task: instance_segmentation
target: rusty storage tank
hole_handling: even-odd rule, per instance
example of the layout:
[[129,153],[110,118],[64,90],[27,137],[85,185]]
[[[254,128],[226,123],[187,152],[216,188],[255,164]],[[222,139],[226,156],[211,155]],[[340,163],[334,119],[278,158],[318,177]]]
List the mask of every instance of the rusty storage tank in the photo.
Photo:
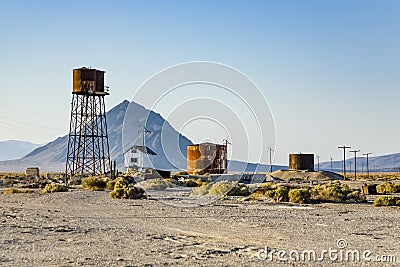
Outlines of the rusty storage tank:
[[187,172],[190,174],[202,174],[206,173],[215,174],[221,174],[226,173],[227,169],[226,165],[227,151],[226,146],[217,144],[209,143],[202,143],[194,145],[187,146]]
[[289,170],[305,170],[314,171],[314,154],[289,154]]
[[84,68],[74,69],[73,72],[73,94],[109,94],[104,92],[104,71],[83,67]]

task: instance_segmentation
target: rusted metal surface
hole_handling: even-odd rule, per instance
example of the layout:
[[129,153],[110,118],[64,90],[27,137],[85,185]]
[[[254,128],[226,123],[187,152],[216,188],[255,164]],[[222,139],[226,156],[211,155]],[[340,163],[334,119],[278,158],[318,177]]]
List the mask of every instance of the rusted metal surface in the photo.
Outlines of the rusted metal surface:
[[308,170],[313,171],[314,169],[314,154],[289,154],[289,169],[292,170]]
[[26,176],[29,177],[39,177],[40,175],[39,168],[37,167],[30,167],[26,169]]
[[93,69],[85,68],[73,69],[73,94],[82,94],[86,95],[91,94],[109,94],[104,91],[104,71]]
[[206,173],[213,174],[221,174],[226,173],[227,169],[226,163],[227,155],[227,145],[222,145],[210,143],[203,143],[201,144],[192,145],[187,147],[187,172],[190,174],[202,174]]
[[104,92],[104,73],[105,73],[104,71],[96,70],[96,92]]
[[366,185],[362,186],[363,192],[366,195],[376,195],[377,193],[377,185],[375,184],[369,184],[371,185]]

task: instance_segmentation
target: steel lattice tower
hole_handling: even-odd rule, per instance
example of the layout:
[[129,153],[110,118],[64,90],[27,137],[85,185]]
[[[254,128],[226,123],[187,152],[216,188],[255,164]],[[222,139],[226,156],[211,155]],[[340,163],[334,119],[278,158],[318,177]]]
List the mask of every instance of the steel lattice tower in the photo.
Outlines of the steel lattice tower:
[[70,128],[68,144],[66,167],[66,175],[71,176],[77,174],[84,174],[99,175],[107,173],[110,169],[110,159],[108,139],[105,106],[104,96],[109,95],[104,89],[104,71],[85,68],[81,68],[73,70],[73,87],[71,109]]

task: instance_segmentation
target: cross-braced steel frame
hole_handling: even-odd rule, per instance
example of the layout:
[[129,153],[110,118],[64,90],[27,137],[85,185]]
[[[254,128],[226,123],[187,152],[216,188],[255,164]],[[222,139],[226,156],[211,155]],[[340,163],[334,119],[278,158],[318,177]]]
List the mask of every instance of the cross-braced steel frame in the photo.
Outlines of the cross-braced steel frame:
[[67,153],[66,172],[67,176],[72,176],[76,174],[84,174],[99,175],[107,173],[110,169],[110,158],[105,107],[104,94],[73,94],[71,109],[70,128]]

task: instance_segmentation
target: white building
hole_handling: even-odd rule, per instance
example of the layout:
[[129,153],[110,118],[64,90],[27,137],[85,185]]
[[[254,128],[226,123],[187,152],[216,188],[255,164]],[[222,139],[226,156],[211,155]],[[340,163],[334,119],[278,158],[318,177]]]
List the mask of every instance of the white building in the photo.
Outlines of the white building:
[[125,160],[125,168],[133,170],[144,171],[148,168],[152,168],[152,167],[149,160],[147,159],[151,156],[156,156],[157,154],[147,146],[140,146],[134,145],[124,154]]

